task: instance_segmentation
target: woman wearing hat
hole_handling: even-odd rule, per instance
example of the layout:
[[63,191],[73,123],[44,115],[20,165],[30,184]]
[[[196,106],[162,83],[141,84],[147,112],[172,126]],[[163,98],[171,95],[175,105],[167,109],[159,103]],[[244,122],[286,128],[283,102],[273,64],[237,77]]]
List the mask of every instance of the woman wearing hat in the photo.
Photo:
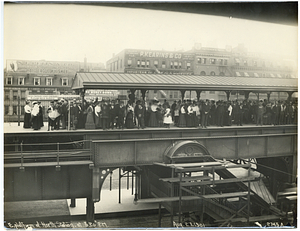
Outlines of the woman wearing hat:
[[152,103],[152,104],[150,108],[149,122],[148,126],[151,127],[158,127],[157,115],[158,101],[156,100],[155,99]]
[[31,112],[32,126],[33,129],[35,130],[39,130],[40,128],[40,124],[38,114],[39,116],[39,106],[37,102],[33,102],[33,108]]
[[24,107],[24,121],[23,128],[31,128],[31,108],[29,104],[31,103],[28,101],[26,101],[26,105]]

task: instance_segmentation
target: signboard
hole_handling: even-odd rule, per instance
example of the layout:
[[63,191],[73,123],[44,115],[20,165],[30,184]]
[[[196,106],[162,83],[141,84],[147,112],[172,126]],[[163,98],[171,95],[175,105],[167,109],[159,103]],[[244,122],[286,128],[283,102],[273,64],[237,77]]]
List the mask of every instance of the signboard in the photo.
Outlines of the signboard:
[[7,72],[22,72],[26,73],[47,74],[68,74],[72,75],[79,71],[80,66],[80,62],[68,62],[48,61],[42,60],[38,61],[34,61],[14,60],[7,60],[6,66]]
[[90,97],[101,97],[99,96],[106,97],[115,97],[113,96],[118,97],[116,96],[120,94],[121,93],[117,90],[86,90],[85,95],[85,96]]
[[187,60],[194,60],[195,56],[195,55],[191,53],[177,52],[171,52],[159,51],[147,50],[137,51],[131,50],[127,50],[126,53],[127,56],[131,58],[137,57],[140,58],[161,58],[168,59]]

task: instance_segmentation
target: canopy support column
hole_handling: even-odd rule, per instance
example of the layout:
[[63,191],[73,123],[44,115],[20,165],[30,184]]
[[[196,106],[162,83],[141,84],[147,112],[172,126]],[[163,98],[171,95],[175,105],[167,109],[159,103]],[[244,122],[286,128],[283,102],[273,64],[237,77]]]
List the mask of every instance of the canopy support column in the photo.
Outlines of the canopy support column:
[[130,93],[131,92],[128,97],[131,102],[134,103],[135,101],[135,93],[136,89],[130,89]]
[[186,90],[180,90],[181,94],[182,102],[184,99]]
[[197,97],[197,101],[201,100],[200,99],[200,96],[202,91],[200,90],[196,90]]
[[288,94],[288,99],[286,100],[291,101],[292,97],[292,94],[295,92],[287,92]]
[[84,101],[85,93],[85,89],[81,89],[80,95],[82,99],[82,109],[84,109]]
[[267,92],[267,98],[268,102],[270,102],[270,98],[271,92]]
[[248,101],[249,97],[250,91],[244,91],[245,96],[245,100]]
[[231,92],[230,90],[226,91],[225,92],[227,97],[227,101],[229,101]]
[[147,90],[143,89],[141,91],[143,101],[145,101],[145,98]]

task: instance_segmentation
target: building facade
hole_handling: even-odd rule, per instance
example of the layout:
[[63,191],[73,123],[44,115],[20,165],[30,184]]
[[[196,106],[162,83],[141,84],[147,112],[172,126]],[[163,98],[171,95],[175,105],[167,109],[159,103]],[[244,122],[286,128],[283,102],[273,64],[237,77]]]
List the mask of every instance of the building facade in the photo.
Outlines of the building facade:
[[[259,82],[259,77],[282,78],[293,78],[297,76],[297,68],[293,61],[287,60],[282,57],[277,57],[248,52],[244,45],[240,44],[233,48],[227,45],[225,49],[204,47],[197,42],[191,50],[187,51],[166,51],[148,50],[126,49],[115,55],[106,63],[106,68],[108,72],[116,72],[138,74],[177,74],[186,76],[191,75],[212,76],[210,77],[218,76],[257,77]],[[170,101],[182,99],[180,91],[162,91],[149,91],[147,95],[150,98],[156,98],[160,100],[166,99]],[[202,99],[227,100],[225,92],[207,91],[202,91],[200,97]],[[271,99],[285,98],[288,95],[284,93],[272,93]],[[231,92],[232,98],[242,99],[244,92]],[[195,99],[197,93],[187,91],[184,97]],[[259,96],[251,93],[249,97],[256,100]],[[267,97],[263,92],[260,97]]]
[[87,63],[86,58],[83,62],[53,61],[40,60],[36,61],[32,60],[6,60],[6,68],[4,72],[4,121],[18,121],[18,115],[20,115],[23,120],[25,100],[30,100],[32,101],[37,100],[41,101],[45,111],[45,109],[53,99],[77,97],[71,88],[72,81],[77,71],[105,71],[105,66],[101,63]]

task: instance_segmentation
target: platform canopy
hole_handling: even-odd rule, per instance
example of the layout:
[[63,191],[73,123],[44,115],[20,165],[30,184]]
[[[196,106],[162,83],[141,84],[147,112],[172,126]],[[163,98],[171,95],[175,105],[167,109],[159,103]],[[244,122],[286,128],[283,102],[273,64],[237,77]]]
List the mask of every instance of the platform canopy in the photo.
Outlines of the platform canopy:
[[274,77],[270,78],[246,77],[210,76],[182,75],[147,74],[131,74],[123,73],[101,72],[97,73],[91,72],[77,72],[72,85],[72,90],[89,89],[142,89],[151,90],[155,89],[162,90],[201,90],[224,91],[236,90],[256,92],[266,91],[277,92],[283,91],[294,92],[298,91],[298,78],[278,78]]

